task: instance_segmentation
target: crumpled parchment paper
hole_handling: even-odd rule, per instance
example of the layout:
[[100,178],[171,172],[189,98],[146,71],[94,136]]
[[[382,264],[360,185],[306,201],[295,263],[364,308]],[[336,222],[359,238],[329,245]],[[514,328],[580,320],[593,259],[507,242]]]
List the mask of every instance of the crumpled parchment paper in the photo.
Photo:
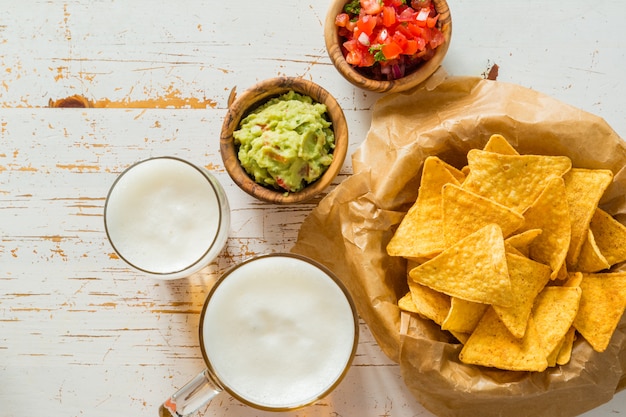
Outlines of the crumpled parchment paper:
[[408,92],[385,96],[378,101],[373,110],[371,127],[364,142],[352,157],[353,174],[328,194],[304,221],[293,251],[316,259],[334,271],[351,292],[360,314],[385,354],[400,365],[405,384],[424,407],[439,416],[565,417],[578,415],[609,401],[616,392],[626,387],[626,316],[622,320],[607,351],[595,353],[581,336],[576,340],[571,363],[539,373],[501,371],[462,364],[457,357],[462,346],[433,322],[403,313],[397,308],[397,300],[408,292],[405,259],[388,257],[385,247],[402,218],[417,196],[422,164],[427,156],[435,155],[459,168],[466,164],[465,156],[471,148],[482,148],[492,133],[502,134],[523,154],[567,155],[575,167],[612,169],[615,177],[600,206],[622,221],[626,218],[626,145],[603,119],[521,86],[471,77],[445,77]]

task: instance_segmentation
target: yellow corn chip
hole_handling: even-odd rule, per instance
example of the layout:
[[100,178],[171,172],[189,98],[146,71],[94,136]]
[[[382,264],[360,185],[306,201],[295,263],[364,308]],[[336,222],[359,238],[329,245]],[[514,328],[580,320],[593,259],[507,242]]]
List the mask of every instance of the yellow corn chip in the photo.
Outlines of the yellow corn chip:
[[470,336],[470,334],[457,332],[453,331],[450,331],[450,332],[461,344],[465,344],[469,338]]
[[465,344],[459,355],[460,360],[465,363],[516,371],[532,371],[541,372],[545,370],[548,365],[542,344],[541,338],[536,328],[532,315],[529,319],[527,329],[523,338],[515,338],[500,320],[494,310],[489,308]]
[[446,246],[451,246],[463,238],[489,224],[496,224],[500,226],[503,236],[507,237],[520,227],[524,221],[524,216],[502,205],[453,184],[447,184],[443,186],[442,195],[443,228]]
[[591,229],[588,229],[587,234],[588,234],[587,238],[583,243],[580,253],[577,260],[577,264],[573,267],[576,271],[585,272],[589,272],[589,273],[601,271],[607,269],[611,266],[597,245],[594,235]]
[[567,256],[567,266],[573,266],[576,264],[582,245],[587,236],[587,232],[591,219],[595,212],[600,199],[611,182],[613,177],[612,171],[606,170],[595,170],[575,168],[564,175],[567,198],[570,212],[571,228],[571,241],[569,250]]
[[605,258],[609,265],[614,265],[621,262],[626,261],[626,227],[616,220],[608,213],[598,208],[595,212],[590,223],[590,228],[593,233],[597,247]]
[[556,363],[557,356],[564,339],[569,330],[572,326],[578,311],[581,298],[581,289],[577,287],[548,286],[537,297],[533,309],[532,316],[539,334],[543,341],[542,345],[548,361]]
[[436,291],[430,288],[411,281],[409,279],[409,285],[411,297],[413,304],[414,311],[422,316],[431,320],[440,326],[441,326],[447,315],[450,308],[450,297],[447,295]]
[[405,296],[401,297],[398,301],[398,307],[403,310],[409,312],[415,313],[419,313],[418,309],[413,301],[412,296],[410,292],[408,292]]
[[441,329],[453,332],[464,333],[471,333],[475,328],[487,309],[489,305],[464,300],[452,296],[451,301],[450,309],[447,316],[441,325]]
[[542,233],[542,229],[530,229],[511,236],[505,239],[505,243],[511,246],[516,249],[522,254],[527,257],[529,257],[530,250],[530,246],[534,239]]
[[399,256],[410,258],[429,257],[441,252],[444,248],[442,224],[441,193],[442,187],[448,183],[459,184],[448,168],[446,163],[436,157],[428,157],[424,164],[419,192],[416,201],[404,217],[387,246],[387,251],[390,256]]
[[507,266],[503,237],[499,226],[492,224],[485,227],[463,239],[434,258],[414,268],[409,272],[410,278],[416,282],[449,295],[474,302],[507,306],[513,303],[512,291]]
[[468,152],[468,164],[470,172],[463,184],[463,188],[493,200],[516,211],[521,213],[533,203],[551,179],[559,177],[571,169],[571,160],[563,156],[517,155],[505,155],[474,149]]
[[460,185],[466,178],[466,173],[465,173],[461,170],[460,170],[444,161],[440,160],[443,164],[443,165],[458,182]]
[[563,178],[552,178],[535,201],[524,213],[525,223],[521,230],[541,229],[542,233],[534,239],[529,248],[529,258],[548,265],[552,268],[551,278],[555,280],[565,260],[570,243],[571,228]]
[[509,143],[503,135],[497,134],[493,134],[490,138],[487,143],[483,149],[485,151],[491,152],[508,155],[520,155]]
[[556,364],[563,365],[567,364],[571,360],[571,356],[574,342],[576,337],[576,332],[574,327],[570,327],[561,345],[558,353],[556,357]]
[[505,307],[494,305],[493,308],[500,319],[503,323],[515,337],[520,338],[524,336],[535,298],[549,281],[551,271],[549,267],[524,257],[512,254],[506,254],[507,260],[508,268],[512,289],[514,302],[511,306]]
[[612,273],[584,274],[580,286],[582,293],[579,310],[573,325],[576,329],[596,351],[603,352],[607,347],[626,307],[626,272],[616,272]]
[[583,274],[580,272],[572,272],[567,274],[566,280],[562,285],[562,286],[567,287],[580,287],[580,283],[582,282]]

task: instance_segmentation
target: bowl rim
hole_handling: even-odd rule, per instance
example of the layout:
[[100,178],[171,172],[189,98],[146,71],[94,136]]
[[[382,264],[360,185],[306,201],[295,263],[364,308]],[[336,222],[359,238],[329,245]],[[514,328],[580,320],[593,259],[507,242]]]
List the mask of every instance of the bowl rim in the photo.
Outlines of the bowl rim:
[[363,75],[345,60],[340,44],[339,35],[334,23],[336,15],[341,11],[348,0],[335,0],[329,5],[324,24],[324,37],[328,55],[339,73],[348,81],[358,87],[375,92],[388,93],[405,91],[420,84],[430,77],[441,65],[448,51],[452,34],[452,21],[449,7],[446,0],[432,0],[439,15],[439,23],[446,42],[438,46],[433,57],[429,60],[424,62],[419,68],[404,77],[394,80],[374,80]]
[[[220,151],[225,168],[230,177],[243,191],[252,196],[263,201],[279,204],[287,204],[307,201],[320,193],[332,183],[342,167],[347,154],[348,144],[348,127],[343,110],[335,98],[325,89],[312,81],[297,77],[282,76],[263,80],[254,84],[233,100],[229,107],[223,122],[220,137]],[[290,91],[294,91],[301,94],[309,96],[316,102],[326,104],[328,114],[335,137],[335,147],[333,151],[333,161],[320,178],[299,191],[291,192],[271,189],[258,183],[248,175],[239,162],[234,143],[233,133],[238,127],[242,119],[253,110],[268,100]]]

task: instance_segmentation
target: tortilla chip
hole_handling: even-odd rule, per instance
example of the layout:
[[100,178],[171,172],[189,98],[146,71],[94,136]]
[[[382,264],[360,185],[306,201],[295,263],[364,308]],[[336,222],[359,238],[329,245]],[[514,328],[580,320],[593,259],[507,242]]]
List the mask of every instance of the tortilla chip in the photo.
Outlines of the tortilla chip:
[[571,241],[567,256],[567,266],[575,266],[583,243],[587,236],[587,232],[591,220],[596,210],[600,199],[608,186],[612,182],[613,175],[610,170],[594,170],[588,169],[574,168],[564,175],[567,199],[570,211],[571,229]]
[[451,302],[450,309],[447,316],[441,326],[443,330],[447,330],[452,332],[465,333],[471,333],[475,328],[487,309],[489,305],[464,300],[456,297],[452,297]]
[[441,161],[443,165],[458,182],[460,185],[466,179],[466,175],[467,174],[462,171],[442,160]]
[[561,345],[558,353],[556,356],[556,364],[560,365],[564,365],[568,363],[571,359],[573,344],[576,338],[576,332],[574,327],[571,327],[568,331]]
[[500,226],[503,236],[507,237],[520,227],[524,221],[524,216],[502,205],[453,184],[445,184],[442,190],[442,198],[443,228],[446,247],[451,246],[463,238],[489,224],[496,224]]
[[436,291],[430,288],[411,281],[409,279],[409,286],[414,312],[419,314],[424,317],[429,319],[441,326],[447,315],[450,308],[450,297],[447,295]]
[[524,212],[525,222],[522,231],[533,229],[541,229],[542,233],[534,239],[529,248],[529,258],[548,265],[552,268],[551,278],[555,279],[565,261],[570,243],[571,231],[569,212],[565,191],[565,186],[562,178],[553,178],[547,183],[545,188],[529,208]]
[[572,273],[568,273],[566,280],[562,285],[562,286],[567,287],[580,287],[580,283],[581,283],[583,278],[583,274],[580,272],[570,272]]
[[614,272],[612,273],[584,274],[580,286],[582,293],[579,310],[573,324],[576,329],[597,352],[603,352],[608,346],[615,330],[626,308],[626,272]]
[[398,307],[402,310],[409,312],[415,313],[419,313],[418,309],[413,301],[412,296],[410,292],[408,292],[405,296],[401,297],[398,301]]
[[508,155],[520,155],[509,143],[503,135],[497,134],[493,134],[490,138],[487,143],[483,149],[484,151],[491,152]]
[[535,298],[549,281],[551,271],[549,267],[540,263],[531,260],[527,258],[511,254],[506,254],[509,274],[512,288],[514,301],[512,305],[508,307],[503,307],[494,305],[493,308],[500,319],[503,323],[515,337],[520,338],[524,336]]
[[607,269],[611,266],[597,245],[594,235],[591,229],[589,229],[587,238],[582,245],[580,253],[578,257],[577,264],[573,267],[576,271],[593,273],[594,272],[598,272]]
[[556,358],[566,335],[572,326],[578,311],[582,292],[579,287],[569,287],[551,286],[545,288],[537,297],[533,309],[532,316],[539,334],[543,341],[542,345],[544,350],[544,354],[548,357],[553,356],[547,361],[556,363]]
[[590,222],[590,229],[593,233],[597,247],[604,257],[610,266],[626,261],[626,227],[619,222],[606,212],[598,208],[595,212]]
[[471,149],[467,155],[470,172],[462,187],[493,200],[516,211],[521,213],[532,204],[551,179],[559,177],[571,169],[571,160],[563,156],[519,155],[504,155],[476,149]]
[[465,344],[459,355],[460,360],[465,363],[516,371],[534,371],[541,372],[545,370],[548,365],[546,357],[543,353],[542,340],[535,326],[533,318],[529,318],[528,327],[523,338],[515,338],[500,320],[493,309],[489,308]]
[[505,243],[511,246],[516,249],[525,256],[529,257],[530,250],[530,246],[534,239],[542,233],[542,229],[529,229],[511,236],[505,239]]
[[468,236],[446,250],[434,258],[414,268],[409,272],[410,278],[416,282],[454,297],[458,297],[470,301],[481,303],[507,306],[513,303],[511,284],[508,273],[503,237],[499,226],[491,224]]
[[462,344],[465,344],[469,338],[471,334],[465,333],[463,333],[452,331],[449,332]]
[[424,163],[420,187],[417,199],[400,223],[396,231],[387,246],[387,251],[390,256],[401,256],[409,258],[430,257],[444,250],[444,244],[442,224],[441,193],[442,188],[446,183],[460,184],[447,168],[448,164],[436,157],[428,157]]

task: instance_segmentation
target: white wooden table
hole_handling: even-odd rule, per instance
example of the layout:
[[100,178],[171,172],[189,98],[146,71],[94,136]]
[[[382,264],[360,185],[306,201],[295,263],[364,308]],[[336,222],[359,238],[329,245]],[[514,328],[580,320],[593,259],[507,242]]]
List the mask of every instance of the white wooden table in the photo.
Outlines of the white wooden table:
[[[317,202],[284,207],[259,203],[239,190],[224,171],[219,154],[219,133],[232,88],[242,91],[257,81],[279,75],[300,76],[319,83],[335,95],[348,117],[351,154],[368,133],[371,109],[379,95],[359,90],[343,80],[331,64],[324,47],[323,26],[328,0],[205,1],[121,0],[0,0],[0,265],[0,416],[155,416],[159,404],[203,367],[197,333],[198,315],[208,289],[222,271],[250,255],[291,249],[300,224]],[[527,86],[604,117],[622,137],[626,137],[624,70],[626,66],[626,8],[621,1],[527,1],[449,0],[453,19],[452,43],[443,67],[450,75],[486,75],[494,63],[499,66],[498,80]],[[105,195],[114,178],[133,161],[165,154],[182,157],[210,169],[225,187],[232,207],[232,225],[228,244],[215,263],[188,279],[165,282],[141,277],[116,258],[104,235],[102,214]],[[382,354],[363,322],[358,355],[347,377],[333,394],[310,407],[285,416],[430,416],[403,386],[398,367]],[[224,394],[200,411],[207,416],[252,416],[267,415],[242,406]],[[584,415],[590,417],[626,415],[626,393],[622,392],[607,404]],[[48,108],[49,102],[76,94],[89,98],[97,108]],[[349,157],[336,184],[351,174]]]

